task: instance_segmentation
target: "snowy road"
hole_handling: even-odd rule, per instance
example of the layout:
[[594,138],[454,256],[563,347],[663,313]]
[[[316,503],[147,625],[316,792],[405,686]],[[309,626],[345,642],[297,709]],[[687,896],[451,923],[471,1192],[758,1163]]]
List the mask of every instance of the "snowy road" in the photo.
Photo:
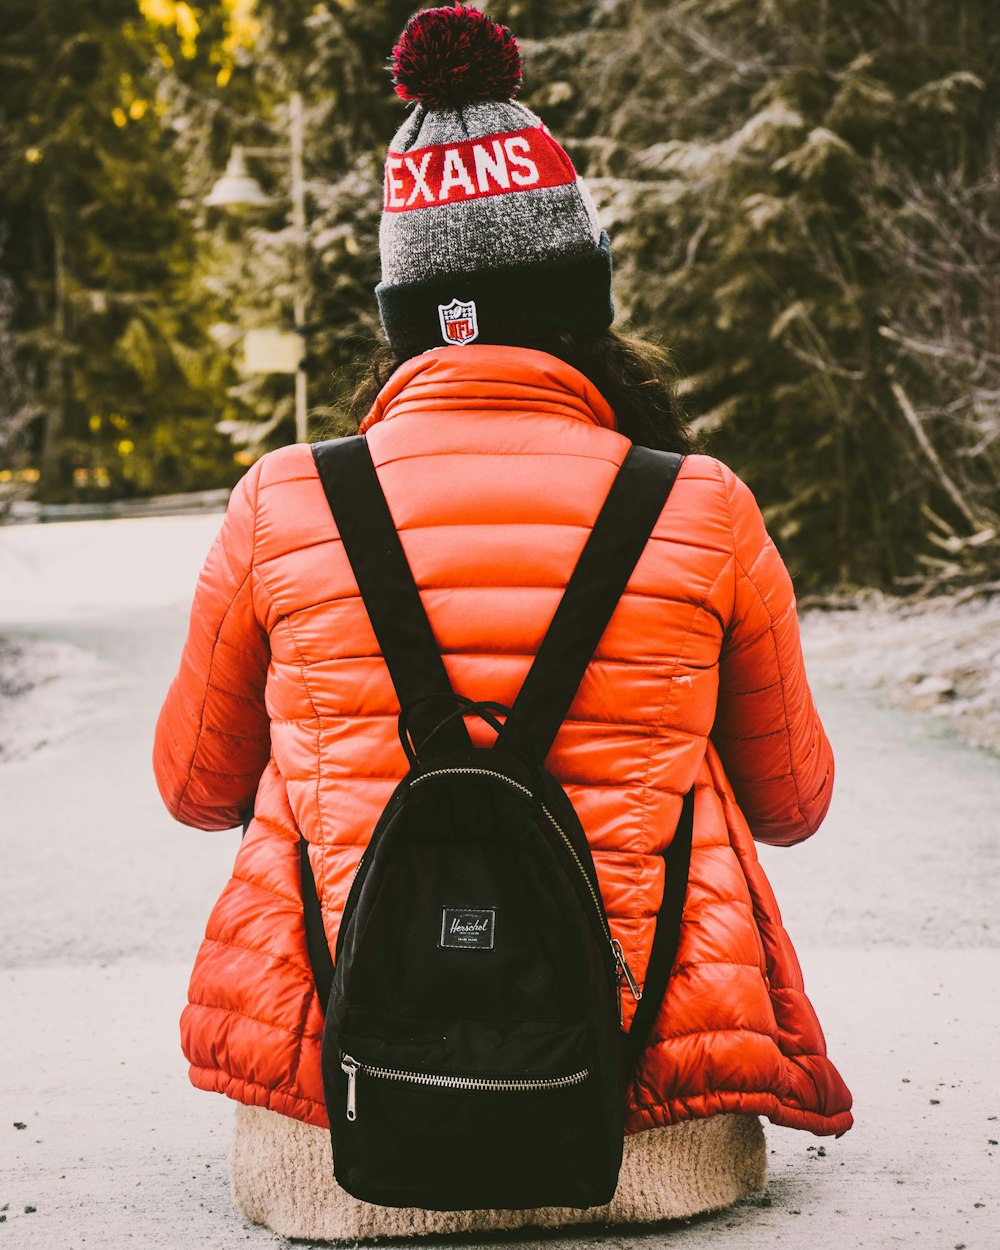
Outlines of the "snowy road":
[[[148,765],[154,716],[177,661],[193,582],[219,521],[212,516],[0,529],[0,638],[29,643],[36,689],[0,706],[0,1031],[5,1059],[0,1108],[0,1248],[212,1248],[286,1244],[238,1217],[228,1194],[226,1155],[231,1103],[189,1088],[176,1033],[187,977],[210,906],[227,877],[238,835],[199,833],[175,825],[162,809]],[[1000,1242],[1000,1059],[1000,766],[995,758],[954,741],[932,720],[905,715],[836,688],[816,665],[810,676],[838,758],[838,789],[829,818],[817,837],[799,848],[762,852],[836,1062],[855,1093],[857,1126],[839,1142],[768,1128],[771,1177],[766,1195],[716,1215],[664,1229],[601,1238],[602,1246],[789,1248],[793,1250],[878,1250],[894,1246],[998,1250]],[[592,1235],[545,1241],[553,1247],[594,1245]],[[0,664],[0,693],[17,682]]]

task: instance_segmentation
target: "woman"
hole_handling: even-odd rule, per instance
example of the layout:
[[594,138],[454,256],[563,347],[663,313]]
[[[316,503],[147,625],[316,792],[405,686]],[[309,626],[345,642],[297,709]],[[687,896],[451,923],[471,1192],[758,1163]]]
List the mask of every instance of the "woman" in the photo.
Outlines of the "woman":
[[[306,837],[328,939],[334,946],[353,872],[380,812],[407,766],[396,735],[398,705],[307,445],[265,455],[240,482],[197,587],[188,641],[157,726],[154,768],[167,807],[184,824],[225,830],[254,813],[194,969],[181,1031],[193,1083],[237,1100],[233,1192],[247,1217],[299,1238],[348,1238],[564,1223],[675,1218],[726,1205],[765,1184],[765,1150],[759,1118],[825,1135],[850,1128],[850,1095],[832,1064],[751,839],[789,846],[815,833],[829,805],[834,763],[805,679],[791,583],[748,488],[718,460],[689,454],[546,762],[571,798],[588,835],[613,933],[642,983],[664,886],[662,853],[675,835],[683,795],[694,784],[694,841],[680,947],[658,1017],[629,1089],[626,1152],[617,1193],[609,1208],[445,1213],[382,1208],[354,1201],[333,1182],[318,1048],[324,1019],[306,952],[298,841]],[[669,391],[646,354],[611,330],[610,249],[587,188],[539,119],[515,101],[521,62],[509,30],[458,5],[415,14],[395,50],[396,93],[416,102],[387,154],[378,301],[389,348],[377,355],[364,397],[367,443],[453,687],[471,698],[512,704],[617,470],[633,442],[686,452],[687,439]]]

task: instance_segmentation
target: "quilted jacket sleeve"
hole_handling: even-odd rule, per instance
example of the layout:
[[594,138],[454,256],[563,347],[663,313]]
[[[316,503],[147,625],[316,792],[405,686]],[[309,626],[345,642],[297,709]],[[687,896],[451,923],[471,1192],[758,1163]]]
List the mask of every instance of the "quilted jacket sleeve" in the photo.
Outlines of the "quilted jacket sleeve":
[[153,766],[160,792],[170,812],[182,823],[204,829],[227,829],[239,824],[252,799],[269,756],[269,723],[264,702],[264,688],[269,658],[269,641],[256,616],[253,599],[253,568],[256,503],[261,462],[257,463],[235,488],[221,529],[207,558],[196,587],[189,627],[178,670],[159,715],[154,739]]
[[834,770],[832,751],[815,708],[806,677],[792,583],[783,561],[769,536],[752,491],[729,470],[723,469],[733,531],[735,582],[732,616],[723,641],[717,714],[712,736],[740,806],[756,839],[778,845],[792,845],[814,834],[827,812],[832,793]]

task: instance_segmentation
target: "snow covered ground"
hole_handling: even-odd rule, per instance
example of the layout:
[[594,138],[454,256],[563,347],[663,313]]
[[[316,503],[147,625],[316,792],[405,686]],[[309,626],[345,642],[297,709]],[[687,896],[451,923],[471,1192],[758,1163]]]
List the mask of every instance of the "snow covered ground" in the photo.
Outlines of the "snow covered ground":
[[[264,1246],[283,1241],[239,1218],[229,1196],[225,1162],[232,1104],[188,1087],[176,1029],[188,974],[210,906],[227,878],[238,835],[202,833],[175,825],[161,807],[148,764],[155,713],[178,660],[193,583],[220,518],[200,516],[0,529],[0,812],[0,1030],[5,1061],[0,1103],[0,1244],[30,1250]],[[829,818],[816,838],[798,848],[762,850],[834,1058],[855,1093],[857,1126],[839,1142],[768,1128],[771,1172],[767,1193],[722,1213],[668,1228],[546,1239],[549,1246],[739,1247],[744,1250],[880,1250],[894,1246],[996,1250],[1000,1245],[1000,1064],[996,1042],[1000,1015],[1000,766],[995,756],[967,745],[951,730],[952,717],[917,715],[890,705],[887,694],[924,680],[926,672],[866,694],[882,654],[897,660],[919,631],[855,613],[809,618],[805,631],[812,683],[838,757],[838,789]]]
[[836,611],[812,611],[804,614],[803,633],[813,663],[825,680],[847,689],[873,689],[894,704],[935,716],[973,743],[1000,753],[1000,596],[959,599],[939,598],[903,604],[874,591],[858,595],[852,607]]

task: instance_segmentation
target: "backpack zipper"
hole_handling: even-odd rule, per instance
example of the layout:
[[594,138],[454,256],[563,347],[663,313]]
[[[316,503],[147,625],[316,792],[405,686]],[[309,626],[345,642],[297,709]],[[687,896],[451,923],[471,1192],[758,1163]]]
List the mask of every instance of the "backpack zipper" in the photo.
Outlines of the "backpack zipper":
[[[623,976],[636,1003],[641,1000],[642,992],[629,966],[620,941],[612,936],[602,908],[601,902],[573,844],[544,803],[538,800],[542,811],[565,845],[589,891],[595,910],[613,954],[617,976],[620,1024],[624,1022],[621,1001],[621,983]],[[469,774],[493,777],[520,791],[531,799],[536,798],[530,789],[499,772],[472,767],[454,767],[426,772],[411,781],[411,787],[430,777],[459,774]]]
[[548,1078],[498,1078],[462,1077],[412,1072],[361,1063],[352,1056],[343,1053],[340,1065],[348,1079],[346,1118],[353,1123],[357,1118],[356,1094],[357,1076],[359,1072],[375,1078],[468,1092],[510,1093],[549,1091],[571,1087],[582,1083],[591,1075],[586,1068],[564,1076]]

